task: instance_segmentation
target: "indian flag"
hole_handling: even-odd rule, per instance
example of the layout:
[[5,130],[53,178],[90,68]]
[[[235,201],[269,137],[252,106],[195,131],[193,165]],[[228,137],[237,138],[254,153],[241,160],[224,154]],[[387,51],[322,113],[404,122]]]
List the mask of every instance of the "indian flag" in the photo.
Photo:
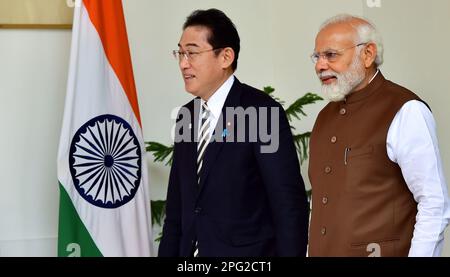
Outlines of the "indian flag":
[[70,64],[65,108],[58,155],[58,178],[60,186],[60,198],[58,252],[58,256],[151,256],[153,252],[150,215],[150,204],[147,168],[140,116],[123,11],[121,0],[82,0],[76,1],[73,28]]

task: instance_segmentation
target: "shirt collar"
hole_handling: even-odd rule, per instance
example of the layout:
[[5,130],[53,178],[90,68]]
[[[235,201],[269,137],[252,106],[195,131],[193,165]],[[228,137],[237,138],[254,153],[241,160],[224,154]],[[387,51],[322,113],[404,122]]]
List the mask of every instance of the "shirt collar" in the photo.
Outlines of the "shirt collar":
[[349,104],[360,101],[369,97],[378,90],[379,87],[381,87],[385,80],[384,76],[381,72],[377,72],[374,77],[368,85],[362,89],[356,92],[354,92],[348,95],[347,96],[344,102],[344,103]]
[[[219,118],[222,111],[223,106],[228,95],[235,80],[234,75],[231,75],[222,85],[209,99],[207,102],[207,104],[209,108],[211,113],[214,117],[215,118]],[[201,100],[201,104],[205,103],[205,102],[202,98]]]
[[369,82],[369,84],[374,80],[379,73],[380,71],[378,68],[376,72]]

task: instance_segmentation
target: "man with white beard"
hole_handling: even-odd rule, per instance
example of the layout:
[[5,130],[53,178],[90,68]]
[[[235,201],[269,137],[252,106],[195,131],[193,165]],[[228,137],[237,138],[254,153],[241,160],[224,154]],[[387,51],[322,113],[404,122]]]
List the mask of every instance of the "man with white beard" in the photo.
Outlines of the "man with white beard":
[[348,15],[339,15],[328,20],[323,24],[316,38],[315,51],[312,57],[316,72],[322,84],[322,92],[331,102],[320,112],[313,129],[310,144],[310,154],[309,175],[313,191],[313,200],[309,244],[309,256],[440,256],[443,246],[443,234],[450,218],[449,200],[439,152],[434,119],[429,108],[416,94],[384,78],[379,69],[383,61],[383,46],[381,37],[373,24],[364,19]]

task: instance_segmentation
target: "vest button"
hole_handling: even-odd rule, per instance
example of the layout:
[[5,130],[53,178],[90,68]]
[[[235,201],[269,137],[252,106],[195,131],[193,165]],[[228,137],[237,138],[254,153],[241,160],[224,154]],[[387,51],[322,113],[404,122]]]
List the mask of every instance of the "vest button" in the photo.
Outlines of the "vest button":
[[333,144],[337,142],[337,137],[335,136],[334,135],[331,139],[331,143],[333,143]]
[[323,236],[326,235],[326,229],[327,228],[323,227],[322,226],[321,233]]
[[328,197],[323,197],[322,200],[322,202],[325,206],[328,202]]
[[342,108],[340,111],[341,116],[342,115],[345,115],[347,112],[345,108]]
[[331,172],[332,170],[330,166],[326,166],[324,170],[326,174],[332,173]]
[[202,209],[200,207],[196,207],[194,211],[196,215],[197,214],[201,214],[200,213]]

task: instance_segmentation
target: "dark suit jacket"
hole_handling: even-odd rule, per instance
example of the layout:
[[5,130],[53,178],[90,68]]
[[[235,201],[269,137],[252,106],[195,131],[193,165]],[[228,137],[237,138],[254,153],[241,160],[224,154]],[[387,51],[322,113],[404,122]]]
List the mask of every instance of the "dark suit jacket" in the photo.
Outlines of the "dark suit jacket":
[[[305,256],[306,252],[308,227],[308,209],[304,185],[300,172],[299,163],[289,124],[283,108],[269,96],[256,89],[241,83],[236,78],[223,107],[223,118],[219,119],[218,126],[227,126],[222,129],[216,128],[215,134],[223,132],[224,142],[211,142],[205,152],[202,175],[200,187],[197,183],[196,163],[197,155],[197,142],[183,142],[175,143],[173,162],[171,170],[167,197],[166,216],[162,238],[159,248],[159,256],[192,256],[193,243],[197,240],[200,256],[245,256],[249,257],[270,256]],[[227,121],[226,107],[255,107],[259,118],[261,116],[260,107],[278,108],[279,118],[279,147],[275,153],[261,154],[261,146],[265,144],[259,138],[253,142],[237,142],[237,130],[244,122],[238,122],[237,117]],[[193,100],[185,106],[192,114],[189,121],[193,126],[177,128],[196,137],[198,115],[194,117],[194,106],[200,102]],[[244,128],[249,138],[249,120]],[[271,132],[270,116],[266,126]],[[230,142],[234,132],[235,142]],[[177,124],[183,121],[180,117]]]

